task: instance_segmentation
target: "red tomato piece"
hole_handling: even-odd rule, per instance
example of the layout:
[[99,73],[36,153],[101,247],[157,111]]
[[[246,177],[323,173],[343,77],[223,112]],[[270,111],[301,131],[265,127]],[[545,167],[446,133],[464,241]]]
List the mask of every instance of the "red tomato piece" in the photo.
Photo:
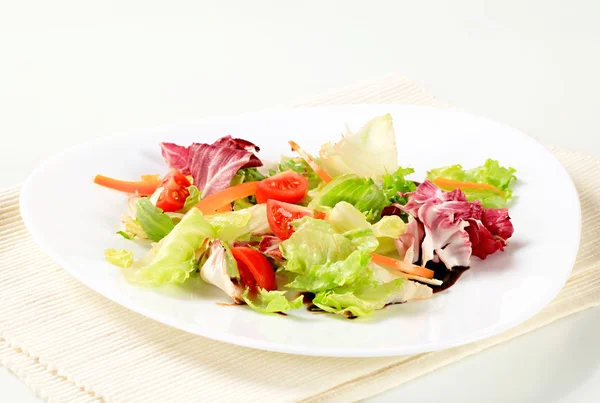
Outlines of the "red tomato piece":
[[163,189],[158,198],[155,206],[166,212],[174,212],[183,208],[186,199],[189,195],[188,187],[190,186],[190,183],[186,176],[182,174],[179,170],[172,168],[163,179],[161,185]]
[[308,181],[304,176],[292,171],[286,171],[264,179],[258,183],[256,194],[257,203],[265,203],[268,199],[276,200],[288,203],[296,203],[303,199],[306,195],[308,190]]
[[325,219],[325,214],[321,212],[316,212],[309,208],[292,204],[282,202],[271,199],[267,201],[267,217],[269,225],[273,233],[283,240],[290,238],[294,231],[294,229],[290,222],[306,216],[322,219]]
[[276,290],[277,286],[276,287],[275,273],[271,264],[263,254],[249,247],[242,246],[231,248],[231,252],[236,260],[242,283],[246,286],[255,291],[257,286],[269,291]]

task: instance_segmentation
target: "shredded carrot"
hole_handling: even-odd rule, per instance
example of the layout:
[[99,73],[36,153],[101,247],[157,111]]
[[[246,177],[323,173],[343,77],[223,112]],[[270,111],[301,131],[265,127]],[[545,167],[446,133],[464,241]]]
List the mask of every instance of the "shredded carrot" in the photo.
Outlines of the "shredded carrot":
[[492,185],[484,183],[467,182],[459,181],[438,177],[433,180],[433,183],[437,186],[441,188],[450,189],[457,189],[455,188],[464,189],[470,188],[473,189],[486,189],[496,191],[500,196],[504,197],[504,192],[498,188]]
[[217,213],[225,213],[230,212],[232,211],[232,207],[231,203],[228,203],[224,205],[216,210]]
[[382,266],[400,271],[417,276],[424,277],[430,279],[432,279],[434,275],[433,271],[424,267],[415,265],[399,260],[384,256],[379,254],[371,253],[372,259],[374,263]]
[[227,188],[216,193],[212,194],[201,200],[199,202],[195,207],[201,210],[203,214],[209,215],[219,212],[231,211],[231,203],[236,200],[255,194],[258,182],[245,182],[245,183]]
[[310,155],[301,148],[298,144],[293,141],[288,141],[293,151],[297,152],[315,172],[325,183],[331,182],[332,178],[316,163]]
[[124,192],[136,194],[143,196],[151,196],[161,184],[161,180],[159,175],[143,175],[141,181],[124,181],[115,179],[101,175],[96,175],[94,182],[99,185]]

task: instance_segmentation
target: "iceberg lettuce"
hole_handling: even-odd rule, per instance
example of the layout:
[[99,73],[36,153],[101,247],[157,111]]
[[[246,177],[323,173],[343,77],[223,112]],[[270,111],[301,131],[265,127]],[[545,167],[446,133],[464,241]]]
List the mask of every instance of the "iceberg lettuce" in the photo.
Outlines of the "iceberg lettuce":
[[398,168],[396,140],[391,116],[388,114],[375,118],[366,123],[358,132],[352,133],[348,128],[346,134],[337,144],[325,143],[320,150],[320,165],[333,177],[345,174],[355,174],[359,176],[375,178],[380,177],[388,172],[394,172]]
[[192,209],[170,233],[151,249],[145,257],[136,262],[125,272],[126,276],[130,281],[143,284],[160,285],[169,283],[182,284],[198,266],[198,262],[195,257],[196,251],[204,246],[207,239],[214,239],[215,235],[214,228],[206,221],[199,209]]
[[460,164],[433,169],[428,172],[427,178],[435,183],[435,178],[442,178],[459,181],[466,182],[482,183],[492,185],[501,190],[505,195],[500,195],[497,191],[488,189],[466,188],[461,189],[464,193],[469,201],[480,200],[485,208],[500,208],[505,206],[507,201],[512,198],[512,191],[510,188],[517,178],[514,174],[517,171],[511,167],[502,167],[497,160],[488,159],[483,165],[466,171]]

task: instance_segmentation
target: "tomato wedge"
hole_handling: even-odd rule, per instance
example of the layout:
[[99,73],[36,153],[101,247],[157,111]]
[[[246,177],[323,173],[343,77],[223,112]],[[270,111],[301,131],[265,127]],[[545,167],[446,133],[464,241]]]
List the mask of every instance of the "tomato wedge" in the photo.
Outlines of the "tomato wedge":
[[267,219],[272,232],[282,240],[289,239],[293,233],[294,229],[290,222],[306,216],[322,219],[325,219],[325,214],[321,212],[316,212],[306,207],[291,204],[274,200],[267,200]]
[[296,203],[300,201],[306,196],[309,186],[308,181],[304,176],[292,171],[286,171],[264,179],[259,182],[256,191],[256,199],[258,203],[265,203],[270,199],[290,203]]
[[182,174],[179,170],[172,168],[163,179],[161,185],[163,189],[161,193],[160,193],[156,202],[156,206],[166,212],[174,212],[183,208],[186,199],[189,195],[188,187],[191,185],[186,176]]
[[230,187],[216,193],[212,194],[201,200],[195,207],[201,210],[204,214],[209,215],[217,213],[215,212],[231,211],[231,203],[236,200],[255,194],[256,192],[258,182],[247,182],[242,184]]
[[257,251],[249,247],[232,247],[231,251],[238,265],[241,279],[243,284],[255,291],[257,286],[269,291],[277,289],[275,277],[275,273],[272,266],[264,255]]
[[149,196],[153,194],[160,185],[160,175],[143,175],[141,181],[125,181],[112,178],[101,175],[95,175],[94,181],[96,184],[123,192],[137,194],[141,196]]

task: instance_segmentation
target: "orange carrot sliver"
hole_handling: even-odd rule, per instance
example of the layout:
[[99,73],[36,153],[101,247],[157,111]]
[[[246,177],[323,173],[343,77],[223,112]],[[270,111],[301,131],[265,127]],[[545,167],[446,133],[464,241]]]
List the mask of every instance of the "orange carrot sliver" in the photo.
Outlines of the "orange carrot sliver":
[[486,189],[496,191],[500,196],[504,197],[504,192],[498,188],[492,185],[484,183],[467,182],[459,181],[438,177],[433,180],[433,183],[437,186],[441,188],[452,189],[457,189],[455,188],[464,189],[468,188],[475,189]]
[[431,270],[421,266],[417,266],[403,261],[388,257],[379,254],[371,253],[372,260],[375,264],[407,273],[413,275],[427,278],[432,279],[435,273]]
[[298,144],[293,141],[288,141],[293,151],[297,152],[324,182],[327,183],[331,182],[332,178],[316,163],[310,155],[301,148]]
[[[255,194],[258,182],[248,182],[233,186],[212,194],[201,200],[199,202],[195,207],[201,210],[203,214],[209,215],[214,214],[217,212],[231,211],[230,203],[236,200]],[[226,209],[229,204],[229,210],[223,210]]]
[[141,181],[125,181],[112,178],[101,175],[96,175],[94,182],[99,185],[109,188],[124,192],[136,194],[143,196],[151,196],[161,184],[160,175],[143,175]]

